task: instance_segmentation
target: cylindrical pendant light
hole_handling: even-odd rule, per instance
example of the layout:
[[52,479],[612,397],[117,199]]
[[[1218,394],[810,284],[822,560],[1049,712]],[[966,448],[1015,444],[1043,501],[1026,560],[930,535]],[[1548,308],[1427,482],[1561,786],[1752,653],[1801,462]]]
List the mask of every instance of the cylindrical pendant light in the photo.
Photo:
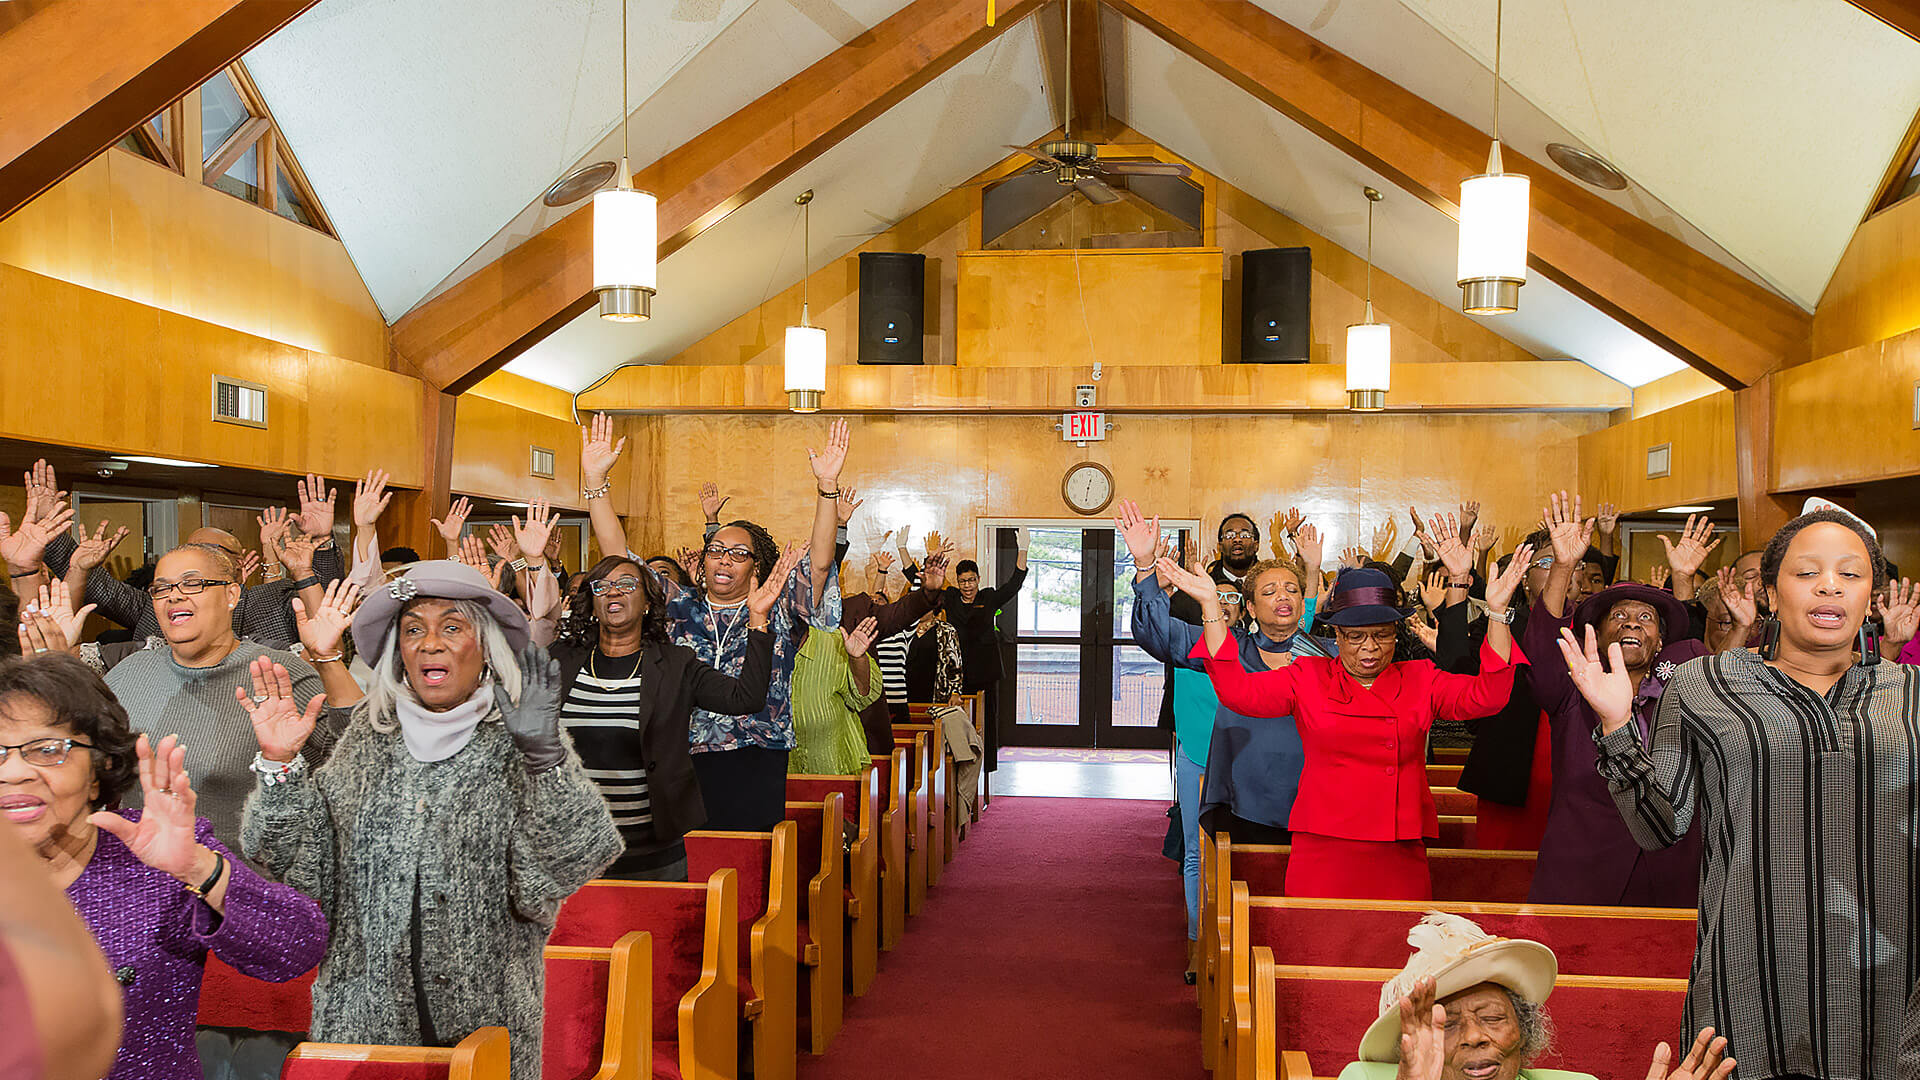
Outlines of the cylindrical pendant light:
[[1463,180],[1460,201],[1457,282],[1463,290],[1463,312],[1480,316],[1517,312],[1519,289],[1526,281],[1527,235],[1530,206],[1530,182],[1524,175],[1504,173],[1499,128],[1502,2],[1496,0],[1496,30],[1493,135],[1486,173]]
[[593,279],[602,318],[612,321],[641,321],[650,318],[650,302],[656,288],[657,254],[657,201],[651,193],[634,190],[627,150],[628,103],[627,84],[627,0],[622,0],[621,65],[622,99],[621,126],[623,150],[615,189],[599,192],[593,198]]
[[1365,322],[1347,327],[1346,354],[1346,383],[1350,409],[1356,411],[1380,411],[1385,408],[1386,396],[1390,387],[1391,331],[1387,324],[1376,322],[1371,301],[1371,257],[1373,238],[1373,206],[1384,196],[1376,189],[1367,186],[1363,190],[1368,202],[1368,223]]
[[826,385],[827,339],[825,329],[810,326],[807,295],[810,258],[810,205],[814,192],[809,188],[794,199],[803,209],[803,305],[800,325],[786,327],[784,362],[784,383],[791,411],[803,413],[816,412],[822,407]]

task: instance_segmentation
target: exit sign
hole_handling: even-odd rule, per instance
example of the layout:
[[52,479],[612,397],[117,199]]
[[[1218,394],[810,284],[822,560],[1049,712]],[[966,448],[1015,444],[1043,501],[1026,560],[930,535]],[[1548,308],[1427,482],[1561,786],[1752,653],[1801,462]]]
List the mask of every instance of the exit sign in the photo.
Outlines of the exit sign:
[[1064,413],[1061,428],[1063,435],[1063,441],[1076,442],[1101,441],[1105,439],[1106,426],[1104,414],[1099,412],[1083,411]]

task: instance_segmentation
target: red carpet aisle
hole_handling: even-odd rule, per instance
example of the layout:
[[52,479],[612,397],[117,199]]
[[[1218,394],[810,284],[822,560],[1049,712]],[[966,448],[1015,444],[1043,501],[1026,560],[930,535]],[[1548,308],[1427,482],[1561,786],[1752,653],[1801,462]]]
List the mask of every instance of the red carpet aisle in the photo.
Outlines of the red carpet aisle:
[[1098,1077],[1104,1080],[1178,1080],[1201,1077],[1193,990],[1182,984],[1184,913],[1178,868],[1160,854],[1166,823],[1164,804],[1143,800],[996,798],[893,954],[883,954],[878,978],[867,998],[849,1000],[844,1026],[826,1057],[801,1056],[801,1080],[978,1080]]

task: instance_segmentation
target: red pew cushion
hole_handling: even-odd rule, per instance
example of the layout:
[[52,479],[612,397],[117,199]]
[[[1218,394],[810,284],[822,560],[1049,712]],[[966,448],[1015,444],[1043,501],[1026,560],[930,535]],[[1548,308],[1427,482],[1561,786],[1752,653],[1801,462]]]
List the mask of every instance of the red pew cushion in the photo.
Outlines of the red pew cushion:
[[290,1058],[283,1064],[280,1080],[447,1080],[451,1066],[445,1062],[405,1062],[308,1059]]
[[262,1031],[306,1032],[311,1025],[311,987],[318,969],[286,983],[267,982],[241,974],[210,953],[206,957],[197,1023],[202,1026],[244,1028]]
[[[1531,852],[1463,852],[1435,847],[1427,851],[1434,899],[1445,901],[1479,901],[1524,904],[1531,888],[1535,859]],[[1288,848],[1268,846],[1242,848],[1236,844],[1231,850],[1229,868],[1232,880],[1246,882],[1252,896],[1284,896]]]
[[735,868],[738,885],[739,965],[738,982],[742,1001],[756,997],[751,978],[752,926],[765,916],[770,894],[772,840],[768,834],[714,835],[689,835],[685,842],[688,858],[689,881],[706,881],[719,869]]
[[546,978],[542,1073],[543,1080],[581,1080],[598,1072],[602,1064],[609,989],[610,962],[600,959],[546,957]]
[[645,930],[652,934],[652,998],[653,1028],[656,1038],[678,1035],[678,1003],[701,978],[704,958],[706,884],[630,884],[596,881],[582,888],[563,904],[551,941],[552,945],[609,948],[627,931]]
[[655,1080],[683,1080],[683,1075],[680,1069],[677,1042],[663,1043],[656,1041],[654,1045],[652,1067]]

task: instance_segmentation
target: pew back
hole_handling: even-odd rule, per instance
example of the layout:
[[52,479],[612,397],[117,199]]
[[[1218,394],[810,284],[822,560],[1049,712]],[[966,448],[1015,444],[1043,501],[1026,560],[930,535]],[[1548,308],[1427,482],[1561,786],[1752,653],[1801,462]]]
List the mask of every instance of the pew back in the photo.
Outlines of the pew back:
[[481,1028],[452,1048],[384,1046],[352,1044],[300,1043],[289,1055],[282,1068],[281,1080],[509,1080],[510,1061],[508,1035],[504,1027]]
[[876,976],[879,939],[880,907],[879,883],[882,836],[879,818],[881,791],[879,771],[869,765],[857,776],[829,776],[789,775],[786,798],[795,801],[821,801],[829,793],[841,793],[848,816],[856,819],[855,838],[846,856],[847,972],[851,991],[857,996],[866,994]]
[[881,909],[880,942],[883,949],[890,951],[899,943],[907,911],[907,885],[909,858],[907,834],[910,800],[906,750],[896,749],[887,755],[871,757],[882,788],[880,820],[882,838],[879,854],[880,905]]
[[550,946],[544,953],[546,980],[542,1046],[542,1080],[585,1080],[651,1076],[655,1054],[651,1008],[651,942],[648,934],[636,931],[625,935],[610,949]]
[[790,1080],[795,1070],[797,1006],[798,842],[795,823],[782,821],[769,833],[695,831],[685,836],[689,877],[700,881],[723,869],[736,870],[741,887],[737,905],[740,965],[738,980],[742,1017],[752,1024],[756,1075],[771,1080]]
[[800,874],[805,885],[800,934],[800,958],[807,991],[801,1002],[801,1027],[814,1054],[824,1054],[840,1026],[844,988],[844,915],[845,871],[843,862],[844,804],[840,793],[831,792],[820,802],[787,802],[786,816],[797,825]]

